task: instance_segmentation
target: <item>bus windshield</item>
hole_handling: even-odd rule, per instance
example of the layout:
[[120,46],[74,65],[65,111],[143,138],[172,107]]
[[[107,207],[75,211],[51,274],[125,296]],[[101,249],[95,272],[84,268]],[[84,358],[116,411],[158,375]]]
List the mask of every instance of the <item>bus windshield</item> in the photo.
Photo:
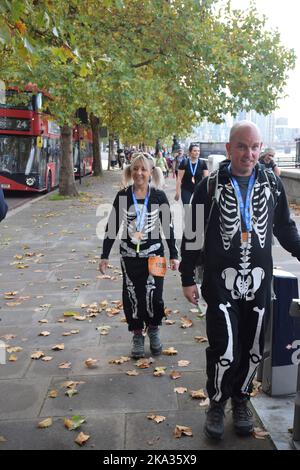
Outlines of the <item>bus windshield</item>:
[[11,109],[16,109],[33,110],[33,92],[23,92],[12,90],[0,90],[0,108]]
[[26,175],[38,172],[38,160],[40,149],[35,146],[34,137],[8,136],[0,136],[0,172],[15,173],[23,173]]

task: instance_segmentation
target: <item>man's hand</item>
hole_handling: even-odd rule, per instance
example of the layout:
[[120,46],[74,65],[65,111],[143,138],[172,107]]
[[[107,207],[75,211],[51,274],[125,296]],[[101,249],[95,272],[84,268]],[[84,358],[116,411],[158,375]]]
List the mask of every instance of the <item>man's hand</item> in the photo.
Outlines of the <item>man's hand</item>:
[[174,197],[175,201],[179,201],[180,198],[180,194],[178,193],[176,193]]
[[189,302],[195,305],[199,304],[198,303],[199,298],[199,294],[198,289],[196,285],[192,285],[192,286],[183,287],[183,291],[184,295]]
[[103,274],[105,274],[108,264],[108,260],[106,259],[102,259],[99,264],[99,271]]

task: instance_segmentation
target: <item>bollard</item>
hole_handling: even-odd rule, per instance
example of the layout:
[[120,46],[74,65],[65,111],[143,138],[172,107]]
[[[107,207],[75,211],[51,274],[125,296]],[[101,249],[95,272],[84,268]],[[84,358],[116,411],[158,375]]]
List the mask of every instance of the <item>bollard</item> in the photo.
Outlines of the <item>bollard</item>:
[[[295,401],[295,407],[294,418],[293,431],[292,444],[295,449],[300,450],[300,360],[298,363],[298,370],[297,387]],[[299,318],[300,322],[300,299],[293,299],[290,310],[290,314],[292,317]],[[298,343],[300,347],[300,340]]]

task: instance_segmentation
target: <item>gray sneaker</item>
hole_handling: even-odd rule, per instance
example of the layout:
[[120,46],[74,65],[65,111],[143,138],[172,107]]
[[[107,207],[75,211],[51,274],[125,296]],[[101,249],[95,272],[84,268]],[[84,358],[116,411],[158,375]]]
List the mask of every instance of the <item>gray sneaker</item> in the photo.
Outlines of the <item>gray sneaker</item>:
[[150,349],[152,354],[155,355],[160,355],[162,351],[162,345],[160,340],[159,329],[158,327],[154,328],[148,328],[148,334],[150,341]]
[[245,436],[251,434],[254,428],[252,418],[253,414],[250,408],[248,408],[248,398],[232,398],[232,404],[233,422],[235,430],[237,434]]
[[142,335],[138,335],[134,334],[132,339],[133,345],[131,352],[131,357],[137,359],[142,358],[145,356],[144,349],[144,336]]

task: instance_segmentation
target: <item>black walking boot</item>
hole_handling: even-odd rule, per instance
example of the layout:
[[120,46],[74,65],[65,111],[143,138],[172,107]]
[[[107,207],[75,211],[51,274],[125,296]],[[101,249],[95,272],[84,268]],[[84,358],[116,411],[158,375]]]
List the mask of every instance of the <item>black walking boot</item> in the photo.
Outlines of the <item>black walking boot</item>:
[[162,345],[160,340],[159,329],[158,327],[149,327],[148,330],[148,334],[150,341],[150,349],[152,354],[155,355],[160,355],[162,351]]
[[243,398],[232,397],[232,404],[233,422],[236,433],[240,435],[245,436],[251,434],[254,428],[252,418],[253,414],[251,410],[248,406],[248,397]]
[[221,402],[217,402],[212,400],[206,413],[206,421],[204,427],[204,431],[207,437],[217,440],[222,439],[224,432],[224,419],[225,415],[224,411],[226,403],[226,401]]

